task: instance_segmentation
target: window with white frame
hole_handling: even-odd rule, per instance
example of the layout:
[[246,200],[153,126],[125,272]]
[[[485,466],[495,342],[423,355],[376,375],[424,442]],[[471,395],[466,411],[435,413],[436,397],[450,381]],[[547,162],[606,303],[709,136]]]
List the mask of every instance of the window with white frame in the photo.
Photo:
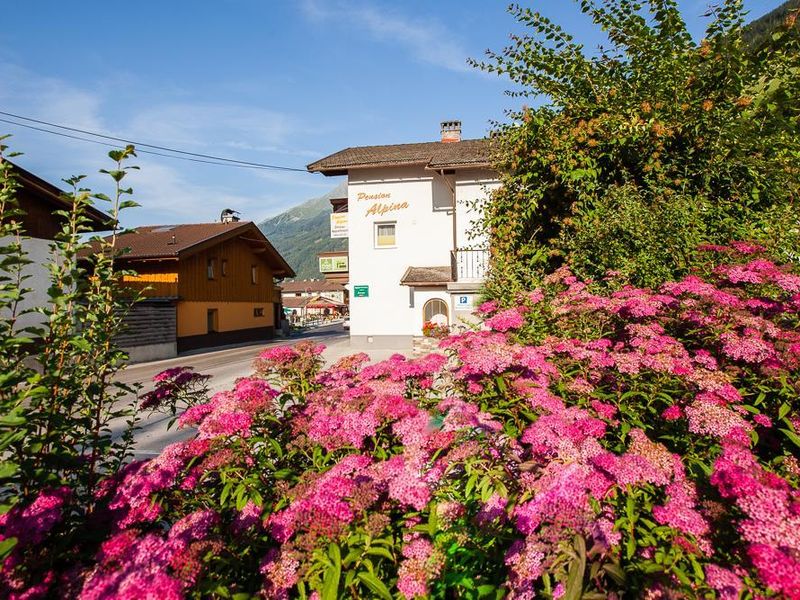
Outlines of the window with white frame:
[[396,246],[396,222],[383,222],[381,223],[375,223],[375,248],[387,248]]

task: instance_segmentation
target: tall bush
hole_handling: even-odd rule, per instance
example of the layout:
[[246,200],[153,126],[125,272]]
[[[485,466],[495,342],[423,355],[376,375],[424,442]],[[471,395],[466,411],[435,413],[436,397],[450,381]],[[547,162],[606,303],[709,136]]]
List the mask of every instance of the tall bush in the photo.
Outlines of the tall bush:
[[[81,187],[82,176],[65,180],[71,189],[63,197],[68,207],[53,214],[63,224],[51,246],[51,261],[46,265],[49,275],[48,302],[43,306],[24,306],[30,291],[28,266],[31,262],[25,251],[26,239],[17,198],[19,187],[12,165],[5,159],[8,146],[0,145],[0,292],[0,508],[4,520],[17,507],[44,496],[49,510],[63,510],[65,515],[53,548],[40,559],[46,562],[72,545],[75,536],[91,536],[91,532],[76,528],[94,509],[98,482],[118,471],[129,458],[137,389],[114,381],[127,356],[113,342],[121,330],[125,314],[135,299],[120,286],[121,274],[113,264],[120,251],[116,244],[120,213],[136,203],[125,198],[132,192],[121,185],[129,167],[124,164],[134,153],[133,148],[109,152],[114,168],[102,171],[114,181],[115,191],[112,198]],[[87,208],[95,199],[109,204],[111,239],[94,239],[94,252],[89,253]],[[31,531],[16,530],[0,540],[0,559],[8,555]],[[33,321],[29,313],[40,315]],[[34,321],[42,325],[25,325]]]
[[622,272],[636,284],[653,286],[689,272],[699,243],[725,243],[733,239],[757,239],[784,260],[796,260],[800,239],[800,167],[800,36],[794,12],[766,44],[755,49],[742,40],[743,13],[741,0],[726,0],[712,10],[704,40],[694,42],[674,0],[579,0],[580,9],[608,36],[608,44],[594,52],[588,51],[563,28],[531,9],[512,6],[510,12],[527,29],[500,52],[488,52],[488,61],[474,63],[482,69],[508,77],[515,85],[511,96],[529,97],[541,105],[512,113],[512,123],[497,128],[498,162],[504,185],[487,204],[485,224],[495,256],[489,295],[509,298],[512,291],[566,263],[580,276],[600,280],[608,269]]

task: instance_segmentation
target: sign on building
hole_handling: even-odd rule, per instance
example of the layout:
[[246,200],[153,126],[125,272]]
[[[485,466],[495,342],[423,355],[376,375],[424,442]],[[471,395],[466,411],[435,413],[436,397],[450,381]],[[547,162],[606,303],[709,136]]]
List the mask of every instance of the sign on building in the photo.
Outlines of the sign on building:
[[472,308],[473,304],[473,295],[460,295],[455,296],[456,301],[455,305],[457,310],[461,310],[468,309]]
[[330,234],[331,238],[348,238],[348,212],[342,212],[340,213],[331,213],[330,218]]
[[364,297],[369,297],[369,285],[356,285],[353,289],[354,293],[353,294],[355,298]]
[[349,268],[348,255],[343,255],[339,256],[319,256],[319,271],[322,273],[330,273],[347,272]]

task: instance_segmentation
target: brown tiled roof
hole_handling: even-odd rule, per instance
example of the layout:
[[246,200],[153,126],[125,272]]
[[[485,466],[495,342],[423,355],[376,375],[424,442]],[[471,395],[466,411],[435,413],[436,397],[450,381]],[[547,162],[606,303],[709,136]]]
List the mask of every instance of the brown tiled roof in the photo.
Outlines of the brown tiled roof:
[[[120,260],[133,261],[151,259],[185,258],[228,239],[241,237],[252,243],[266,248],[269,261],[276,277],[291,277],[296,274],[253,222],[234,222],[232,223],[208,223],[146,226],[135,228],[131,232],[118,236],[117,247],[130,249]],[[94,244],[94,252],[98,244]]]
[[307,169],[312,172],[320,172],[326,175],[335,175],[344,174],[349,169],[375,167],[390,167],[419,165],[434,169],[446,169],[472,167],[490,167],[492,163],[491,158],[491,140],[487,138],[454,142],[430,142],[406,144],[354,147],[342,150],[308,165]]
[[288,297],[281,300],[282,304],[284,308],[292,309],[296,309],[305,307],[314,297]]
[[322,280],[306,281],[303,280],[299,281],[283,282],[281,285],[283,293],[291,293],[306,292],[310,293],[327,292],[333,292],[344,291],[344,287],[338,283]]
[[443,285],[452,281],[452,272],[450,266],[438,266],[434,267],[408,267],[400,282],[401,285],[426,286],[434,286]]
[[283,298],[282,301],[284,308],[294,309],[307,307],[312,308],[323,308],[330,307],[334,308],[347,306],[345,303],[320,296],[311,296],[307,297],[291,297]]

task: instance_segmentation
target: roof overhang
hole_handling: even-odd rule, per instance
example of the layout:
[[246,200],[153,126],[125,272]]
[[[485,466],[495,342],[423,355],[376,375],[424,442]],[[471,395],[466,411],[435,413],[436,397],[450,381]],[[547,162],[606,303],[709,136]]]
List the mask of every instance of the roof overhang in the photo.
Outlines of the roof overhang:
[[[16,164],[8,161],[11,165],[18,182],[27,190],[34,193],[40,198],[50,203],[58,210],[68,210],[72,208],[72,203],[67,193]],[[111,229],[110,224],[113,218],[104,212],[92,206],[84,206],[84,214],[90,220],[87,224],[92,231],[107,231]]]
[[420,267],[414,267],[412,266],[407,268],[399,284],[410,287],[446,287],[448,283],[452,282],[452,274],[450,266]]

